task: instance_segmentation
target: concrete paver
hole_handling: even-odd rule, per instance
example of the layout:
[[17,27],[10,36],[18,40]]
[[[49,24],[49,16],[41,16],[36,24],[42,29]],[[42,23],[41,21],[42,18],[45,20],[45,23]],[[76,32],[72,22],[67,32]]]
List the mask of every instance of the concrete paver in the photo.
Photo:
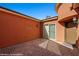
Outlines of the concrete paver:
[[59,44],[53,41],[52,41],[45,39],[35,39],[37,40],[33,40],[28,42],[23,42],[25,43],[18,44],[11,46],[3,48],[0,48],[0,55],[11,55],[14,56],[12,55],[17,56],[78,56],[79,54],[79,49],[75,48],[73,50]]

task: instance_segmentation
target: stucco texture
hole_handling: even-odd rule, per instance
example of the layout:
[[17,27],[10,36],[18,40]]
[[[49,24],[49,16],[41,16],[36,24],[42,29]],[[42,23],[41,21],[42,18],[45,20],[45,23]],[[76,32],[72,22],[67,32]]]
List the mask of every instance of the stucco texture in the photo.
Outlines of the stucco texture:
[[20,43],[26,41],[32,40],[38,38],[40,38],[40,22],[32,20],[32,19],[22,17],[11,13],[2,11],[0,9],[0,47],[3,47],[15,44]]

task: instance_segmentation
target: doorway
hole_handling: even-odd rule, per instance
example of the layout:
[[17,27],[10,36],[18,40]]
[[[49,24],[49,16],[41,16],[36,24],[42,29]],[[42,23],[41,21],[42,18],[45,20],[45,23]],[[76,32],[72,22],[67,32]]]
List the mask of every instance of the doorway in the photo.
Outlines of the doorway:
[[43,36],[44,38],[52,40],[55,39],[55,24],[47,24],[43,26]]
[[75,45],[76,44],[77,36],[77,27],[76,29],[77,24],[72,21],[68,21],[70,22],[66,22],[65,25],[65,42],[70,44]]

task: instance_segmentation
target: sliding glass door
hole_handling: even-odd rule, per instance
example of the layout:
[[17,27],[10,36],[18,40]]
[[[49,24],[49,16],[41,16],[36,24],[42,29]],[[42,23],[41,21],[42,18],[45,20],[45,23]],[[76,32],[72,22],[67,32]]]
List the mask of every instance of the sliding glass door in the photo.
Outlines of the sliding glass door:
[[44,25],[43,28],[43,37],[46,38],[51,39],[55,39],[55,24],[47,24],[49,25]]

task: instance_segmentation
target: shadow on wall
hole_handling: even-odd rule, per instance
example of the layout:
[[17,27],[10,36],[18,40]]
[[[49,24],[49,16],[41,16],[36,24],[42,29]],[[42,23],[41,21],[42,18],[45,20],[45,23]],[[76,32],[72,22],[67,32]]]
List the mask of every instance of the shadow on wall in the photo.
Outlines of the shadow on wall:
[[57,22],[64,27],[65,27],[65,22],[61,21],[63,22]]
[[74,9],[76,10],[75,11],[79,14],[79,7]]

